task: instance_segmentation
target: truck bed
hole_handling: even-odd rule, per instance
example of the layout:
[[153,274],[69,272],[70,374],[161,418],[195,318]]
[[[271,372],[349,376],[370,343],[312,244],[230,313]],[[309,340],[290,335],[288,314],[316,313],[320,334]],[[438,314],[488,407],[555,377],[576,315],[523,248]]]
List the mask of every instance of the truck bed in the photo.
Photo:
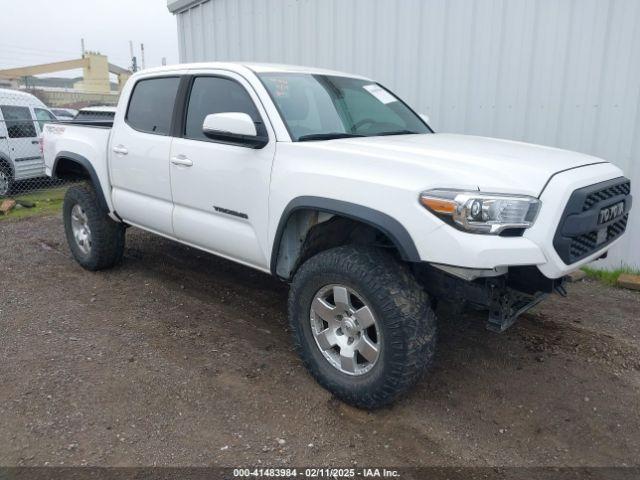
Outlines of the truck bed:
[[112,121],[101,120],[97,121],[64,122],[46,123],[42,137],[42,144],[46,175],[52,176],[57,161],[61,158],[73,158],[80,162],[93,172],[110,206],[110,187],[107,163],[107,152],[112,125]]

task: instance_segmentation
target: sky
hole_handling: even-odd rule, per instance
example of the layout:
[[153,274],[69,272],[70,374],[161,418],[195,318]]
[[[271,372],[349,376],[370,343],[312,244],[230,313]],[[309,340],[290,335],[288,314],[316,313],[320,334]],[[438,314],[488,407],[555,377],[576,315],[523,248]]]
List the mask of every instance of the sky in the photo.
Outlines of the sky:
[[[161,66],[162,56],[167,58],[167,64],[178,63],[177,31],[176,20],[166,7],[167,0],[0,0],[0,69],[81,58],[81,38],[85,39],[85,48],[108,56],[110,62],[129,69],[131,63],[129,40],[133,41],[135,54],[140,66],[140,44],[144,43],[146,68]],[[48,76],[72,77],[82,74],[80,70],[57,73]]]

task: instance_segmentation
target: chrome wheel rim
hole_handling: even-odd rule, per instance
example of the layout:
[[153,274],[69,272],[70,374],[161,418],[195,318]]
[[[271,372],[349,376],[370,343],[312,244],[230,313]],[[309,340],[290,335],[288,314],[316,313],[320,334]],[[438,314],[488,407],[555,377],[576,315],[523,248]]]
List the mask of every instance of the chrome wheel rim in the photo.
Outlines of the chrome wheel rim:
[[316,294],[312,302],[310,315],[311,329],[316,345],[326,360],[335,368],[344,374],[356,376],[362,375],[370,371],[376,363],[380,355],[381,349],[381,333],[378,322],[372,309],[361,295],[354,290],[343,285],[334,284],[323,287]]
[[81,252],[85,254],[89,253],[91,249],[91,231],[88,224],[88,217],[85,211],[80,205],[77,204],[73,206],[71,213],[71,228],[76,243]]
[[6,172],[2,171],[0,171],[0,196],[4,196],[8,193],[9,185],[9,178]]

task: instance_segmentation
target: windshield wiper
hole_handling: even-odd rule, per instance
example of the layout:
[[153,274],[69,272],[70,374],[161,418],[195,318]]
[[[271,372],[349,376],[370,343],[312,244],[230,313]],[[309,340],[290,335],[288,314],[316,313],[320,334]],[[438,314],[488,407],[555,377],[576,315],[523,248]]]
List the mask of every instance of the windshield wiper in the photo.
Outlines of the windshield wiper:
[[297,141],[327,140],[345,138],[359,137],[363,137],[365,135],[351,133],[339,132],[334,132],[330,133],[326,133],[310,134],[299,137]]
[[408,130],[398,130],[396,131],[390,131],[377,133],[373,136],[385,136],[396,135],[415,134],[419,134],[419,132],[412,131]]

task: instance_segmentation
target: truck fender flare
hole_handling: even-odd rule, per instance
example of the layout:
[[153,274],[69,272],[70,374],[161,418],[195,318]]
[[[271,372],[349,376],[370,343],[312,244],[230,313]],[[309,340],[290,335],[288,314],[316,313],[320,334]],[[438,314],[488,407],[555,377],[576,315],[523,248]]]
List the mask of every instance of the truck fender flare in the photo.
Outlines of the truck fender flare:
[[94,168],[87,158],[72,152],[64,151],[60,151],[53,162],[52,171],[52,177],[57,177],[57,171],[58,161],[61,159],[68,159],[82,166],[89,174],[90,180],[93,185],[98,201],[101,207],[106,212],[110,212],[110,210],[101,187],[99,178]]
[[317,210],[321,212],[339,215],[353,220],[360,221],[383,232],[394,244],[404,261],[413,262],[420,262],[420,257],[417,249],[410,235],[403,225],[394,218],[380,211],[364,206],[335,199],[311,196],[300,196],[290,201],[283,211],[277,228],[271,253],[270,270],[275,276],[280,244],[285,228],[290,217],[296,210]]

